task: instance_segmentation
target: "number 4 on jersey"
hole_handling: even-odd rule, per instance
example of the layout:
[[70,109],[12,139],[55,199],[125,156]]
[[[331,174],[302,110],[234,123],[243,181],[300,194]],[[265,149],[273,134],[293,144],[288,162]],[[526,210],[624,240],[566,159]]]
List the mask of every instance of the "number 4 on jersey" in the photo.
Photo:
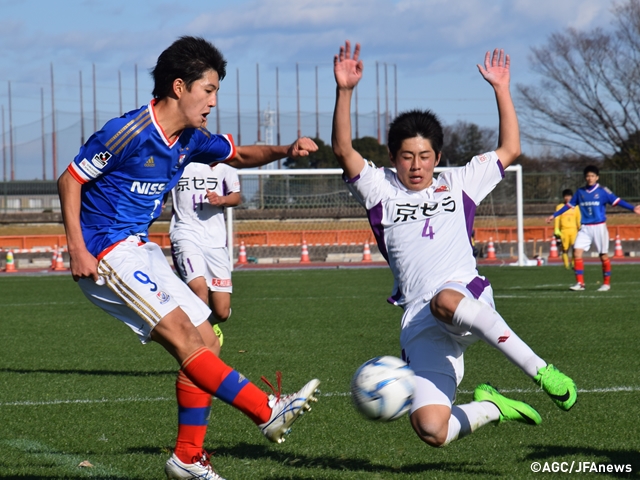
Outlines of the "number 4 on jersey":
[[433,227],[429,225],[430,221],[430,218],[427,218],[422,232],[422,237],[428,237],[429,239],[433,239],[434,237],[434,232]]

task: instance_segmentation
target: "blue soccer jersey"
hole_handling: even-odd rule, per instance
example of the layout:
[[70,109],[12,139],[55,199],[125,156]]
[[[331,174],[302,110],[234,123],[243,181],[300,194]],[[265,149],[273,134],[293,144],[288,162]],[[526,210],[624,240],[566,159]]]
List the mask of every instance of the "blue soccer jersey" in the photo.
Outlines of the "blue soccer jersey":
[[180,178],[185,166],[193,159],[200,163],[212,163],[224,161],[234,157],[236,152],[232,137],[228,135],[213,135],[205,129],[185,129],[176,140],[170,143],[154,116],[153,100],[149,105],[125,114],[106,123],[104,127],[90,137],[68,168],[71,175],[82,184],[80,221],[87,250],[96,257],[107,248],[131,235],[146,236],[150,223],[160,215],[163,196],[172,189]]
[[568,204],[572,207],[579,206],[581,215],[581,223],[587,225],[597,224],[606,222],[606,205],[611,203],[612,207],[616,205],[622,200],[607,188],[603,187],[596,183],[593,187],[584,186],[578,189]]

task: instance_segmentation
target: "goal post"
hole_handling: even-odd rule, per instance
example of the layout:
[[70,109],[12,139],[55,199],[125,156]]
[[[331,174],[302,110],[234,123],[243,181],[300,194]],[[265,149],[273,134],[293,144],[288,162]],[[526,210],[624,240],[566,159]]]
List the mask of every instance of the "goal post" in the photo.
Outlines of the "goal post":
[[[364,210],[351,195],[342,181],[342,169],[240,169],[239,173],[243,203],[237,207],[226,209],[227,241],[232,269],[240,246],[244,243],[249,260],[260,263],[293,263],[299,261],[303,242],[307,244],[313,261],[361,261],[364,243],[370,244],[376,258],[377,247]],[[494,242],[498,257],[506,263],[522,266],[526,264],[524,245],[522,167],[517,165],[505,168],[505,178],[478,207],[474,224],[477,243],[486,244],[489,238]],[[435,174],[445,171],[448,167],[436,167]]]

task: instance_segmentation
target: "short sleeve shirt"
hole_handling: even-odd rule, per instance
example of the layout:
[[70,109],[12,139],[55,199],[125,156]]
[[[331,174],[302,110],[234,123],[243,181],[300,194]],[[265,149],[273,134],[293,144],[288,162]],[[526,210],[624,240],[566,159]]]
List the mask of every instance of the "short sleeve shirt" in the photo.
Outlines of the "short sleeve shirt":
[[478,276],[475,259],[472,252],[471,235],[477,205],[491,192],[504,176],[504,171],[495,151],[474,157],[466,166],[448,170],[440,174],[429,187],[421,191],[409,191],[398,179],[394,171],[387,169],[378,169],[366,161],[361,173],[347,182],[350,190],[367,211],[369,221],[381,253],[386,257],[394,276],[395,284],[392,298],[395,303],[403,306],[420,299],[428,301],[440,286],[449,281],[470,282]]
[[175,243],[183,240],[187,240],[210,247],[217,248],[226,246],[226,229],[224,217],[224,207],[211,205],[208,201],[206,196],[207,190],[214,192],[220,196],[224,196],[234,192],[240,192],[240,183],[236,169],[221,162],[212,166],[198,163],[191,163],[185,169],[180,179],[172,191],[173,207],[174,211],[170,231],[171,242]]
[[114,244],[132,235],[146,237],[150,223],[160,215],[163,197],[177,182],[186,166],[195,158],[199,162],[212,163],[225,161],[235,156],[235,147],[231,135],[213,135],[205,129],[185,129],[174,142],[169,141],[156,120],[152,103],[107,122],[104,127],[90,137],[68,168],[71,175],[82,184],[80,223],[87,248],[95,257]]

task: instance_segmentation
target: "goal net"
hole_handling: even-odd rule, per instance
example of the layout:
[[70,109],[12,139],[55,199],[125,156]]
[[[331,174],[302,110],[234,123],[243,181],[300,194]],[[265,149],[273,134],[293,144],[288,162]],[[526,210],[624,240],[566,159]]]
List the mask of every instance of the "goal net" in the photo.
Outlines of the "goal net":
[[[301,261],[305,248],[311,262],[361,262],[367,244],[373,261],[384,261],[377,247],[364,210],[351,195],[345,186],[340,169],[303,169],[257,170],[238,170],[240,178],[243,202],[240,206],[227,209],[228,242],[232,263],[237,261],[241,245],[249,263],[296,263]],[[497,261],[520,264],[525,262],[522,234],[522,173],[520,165],[506,169],[504,179],[477,209],[474,227],[476,247],[480,256],[487,256],[488,244],[492,242]],[[438,167],[435,174],[447,169]]]

